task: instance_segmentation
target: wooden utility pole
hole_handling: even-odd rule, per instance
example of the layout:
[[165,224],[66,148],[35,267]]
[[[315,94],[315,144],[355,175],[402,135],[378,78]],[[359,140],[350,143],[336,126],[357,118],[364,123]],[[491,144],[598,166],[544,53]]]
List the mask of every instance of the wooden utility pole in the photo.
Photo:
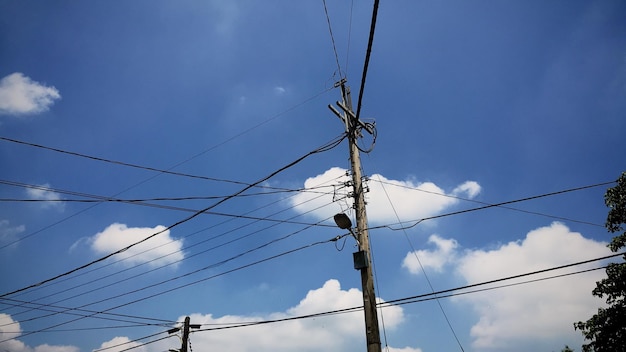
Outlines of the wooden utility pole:
[[180,351],[181,352],[187,352],[188,341],[190,328],[190,318],[191,317],[187,316],[184,321],[183,332],[182,341],[182,345]]
[[358,137],[365,125],[357,119],[352,109],[350,90],[344,79],[338,83],[342,91],[343,104],[337,104],[344,111],[341,115],[332,105],[328,107],[344,121],[348,135],[352,175],[354,206],[356,217],[356,234],[359,251],[354,254],[355,269],[360,269],[364,307],[367,347],[367,352],[381,352],[381,346],[373,278],[366,211],[359,150],[357,144]]

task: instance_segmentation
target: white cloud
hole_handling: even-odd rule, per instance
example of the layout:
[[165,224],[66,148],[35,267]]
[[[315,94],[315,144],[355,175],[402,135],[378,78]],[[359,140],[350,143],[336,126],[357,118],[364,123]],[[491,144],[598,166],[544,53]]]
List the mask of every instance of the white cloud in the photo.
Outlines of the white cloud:
[[[589,318],[603,302],[591,295],[595,282],[604,277],[604,271],[599,270],[581,274],[460,296],[453,299],[456,303],[470,306],[479,316],[471,329],[473,347],[478,350],[517,351],[513,346],[523,346],[523,342],[528,340],[554,342],[558,345],[580,343],[582,339],[580,333],[573,330],[573,322]],[[604,243],[583,237],[580,233],[572,232],[563,224],[556,222],[529,232],[525,239],[505,244],[491,250],[467,250],[461,253],[454,240],[447,240],[432,235],[429,241],[437,247],[432,251],[420,251],[423,264],[436,269],[443,267],[445,263],[454,264],[456,273],[468,284],[472,284],[604,256],[610,253]],[[598,264],[589,264],[569,269],[532,276],[533,279],[594,267]],[[413,272],[417,272],[408,254],[402,265]],[[530,278],[521,278],[518,282]]]
[[136,347],[141,344],[137,342],[130,342],[130,339],[127,337],[115,337],[107,342],[102,343],[99,349],[106,349],[110,352],[117,352],[131,348],[135,351],[140,352],[147,352],[147,346]]
[[281,86],[277,86],[273,88],[276,95],[281,95],[285,93],[286,93],[287,90],[283,87]]
[[469,198],[473,198],[479,194],[481,190],[481,187],[477,182],[473,181],[466,181],[466,182],[456,187],[452,192],[452,194],[459,197],[465,195]]
[[159,266],[175,262],[183,259],[184,255],[182,251],[183,242],[182,239],[175,240],[170,235],[170,231],[163,226],[159,225],[153,228],[139,228],[141,227],[129,228],[126,224],[115,223],[95,235],[90,240],[92,250],[100,255],[111,253],[143,239],[157,232],[162,232],[149,240],[133,247],[117,255],[120,258],[127,259],[123,262],[129,265],[139,263],[148,262],[152,266]]
[[26,189],[27,195],[30,199],[41,200],[47,201],[40,204],[44,209],[48,209],[53,208],[63,212],[65,205],[61,200],[61,197],[59,193],[49,190],[51,185],[47,184],[39,185],[38,184],[38,188],[30,188]]
[[51,345],[45,344],[40,345],[33,348],[28,346],[21,341],[17,339],[21,334],[21,327],[19,322],[13,320],[11,316],[0,312],[0,342],[0,351],[19,352],[79,352],[78,347],[72,346]]
[[34,81],[20,73],[16,72],[5,77],[0,80],[0,114],[20,115],[41,113],[47,111],[54,102],[61,98],[58,90],[53,87],[49,87]]
[[[396,215],[403,221],[415,220],[434,215],[459,202],[454,196],[475,197],[480,191],[480,185],[473,181],[467,181],[457,187],[449,194],[432,182],[417,182],[410,180],[401,181],[388,179],[381,175],[375,173],[368,182],[369,192],[365,194],[368,205],[368,220],[372,223],[394,223],[398,221]],[[352,189],[341,186],[351,179],[346,174],[346,169],[334,167],[321,174],[307,179],[304,184],[305,188],[323,185],[338,185],[336,192],[319,198],[319,194],[303,192],[291,198],[292,205],[301,213],[311,212],[311,214],[320,219],[326,219],[338,212],[351,208],[352,200],[345,196]],[[328,206],[323,206],[330,203],[334,203]]]
[[422,352],[422,350],[418,348],[404,347],[406,348],[393,348],[385,349],[386,352]]
[[424,269],[431,268],[438,272],[442,271],[445,264],[449,263],[454,259],[458,245],[457,241],[453,239],[445,239],[433,233],[429,238],[428,242],[434,244],[436,248],[435,250],[419,250],[407,253],[401,266],[407,269],[413,274],[417,274],[421,273],[420,262]]
[[[200,332],[191,335],[193,350],[214,350],[236,352],[323,351],[340,351],[344,352],[361,351],[365,348],[365,334],[363,320],[363,311],[306,319],[301,319],[269,324],[263,324],[247,327]],[[348,308],[362,305],[362,292],[356,288],[342,290],[338,281],[331,278],[320,288],[312,290],[295,306],[288,309],[284,312],[277,312],[265,315],[214,317],[210,314],[190,314],[192,324],[203,324],[202,328],[223,327],[228,324],[286,318],[344,308]],[[395,306],[383,309],[386,329],[394,329],[404,320],[403,308]],[[166,340],[163,345],[155,346],[155,350],[166,350],[172,347],[172,341]],[[406,352],[419,352],[419,349],[405,348],[391,351]]]
[[0,220],[0,244],[5,244],[13,242],[19,238],[16,236],[25,231],[25,226],[23,225],[15,226],[11,227],[9,220]]

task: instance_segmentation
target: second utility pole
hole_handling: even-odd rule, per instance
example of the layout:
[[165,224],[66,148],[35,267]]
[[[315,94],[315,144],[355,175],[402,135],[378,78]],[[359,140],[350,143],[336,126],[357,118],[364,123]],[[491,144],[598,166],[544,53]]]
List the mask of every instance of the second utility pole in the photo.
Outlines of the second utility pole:
[[362,130],[363,125],[357,118],[352,110],[352,105],[349,87],[345,86],[345,80],[340,81],[342,93],[343,103],[341,107],[344,111],[343,117],[348,135],[352,174],[354,205],[356,216],[357,233],[359,252],[355,253],[355,268],[359,268],[361,275],[362,288],[364,307],[367,347],[368,352],[381,352],[381,345],[376,305],[371,259],[367,219],[361,170],[360,155],[357,143],[358,138]]

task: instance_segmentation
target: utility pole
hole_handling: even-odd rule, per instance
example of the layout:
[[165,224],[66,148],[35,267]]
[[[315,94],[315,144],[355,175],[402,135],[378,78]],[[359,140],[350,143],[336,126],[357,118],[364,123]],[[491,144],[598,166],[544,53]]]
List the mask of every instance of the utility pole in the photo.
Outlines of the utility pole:
[[191,317],[187,316],[184,321],[183,332],[182,340],[182,344],[180,352],[187,352],[188,341],[190,326],[190,318]]
[[337,104],[344,112],[340,114],[332,105],[328,106],[338,117],[344,121],[348,135],[352,175],[354,206],[356,217],[357,240],[359,251],[354,254],[354,268],[360,270],[364,308],[367,348],[367,352],[381,352],[381,345],[376,306],[376,301],[373,278],[366,210],[361,170],[360,153],[357,145],[357,141],[363,128],[370,132],[366,125],[357,119],[352,109],[350,90],[344,79],[337,83],[341,88],[343,102]]
[[[190,328],[197,329],[201,328],[201,324],[190,324],[190,318],[191,317],[187,316],[184,321],[182,329],[183,330],[183,336],[181,337],[177,335],[182,341],[181,348],[180,350],[170,349],[169,352],[187,352],[188,350],[189,340]],[[173,328],[167,331],[169,335],[180,331],[181,330],[180,326],[176,328]]]

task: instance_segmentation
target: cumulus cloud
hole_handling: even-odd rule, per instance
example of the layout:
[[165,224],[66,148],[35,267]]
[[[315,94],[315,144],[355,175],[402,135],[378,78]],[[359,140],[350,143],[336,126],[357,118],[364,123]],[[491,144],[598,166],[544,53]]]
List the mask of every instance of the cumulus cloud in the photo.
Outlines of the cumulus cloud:
[[[455,197],[463,197],[472,198],[479,194],[481,189],[479,184],[473,181],[467,181],[456,187],[450,194],[432,182],[418,182],[411,180],[393,180],[375,173],[367,184],[369,191],[365,196],[368,203],[368,220],[372,223],[390,223],[397,222],[396,213],[402,222],[415,220],[434,215],[459,202]],[[303,192],[291,198],[292,205],[301,213],[309,213],[320,219],[326,219],[338,212],[351,208],[352,200],[346,195],[353,189],[343,186],[351,179],[346,174],[346,170],[338,167],[334,167],[321,174],[307,179],[304,184],[305,188],[316,187],[322,185],[336,185],[335,191],[320,197],[319,194]]]
[[[599,270],[582,274],[460,296],[454,299],[456,303],[469,306],[477,313],[477,319],[470,331],[473,347],[482,350],[507,351],[525,341],[533,340],[556,341],[557,345],[570,341],[581,341],[580,333],[573,330],[573,322],[590,317],[603,302],[591,295],[595,282],[604,277],[604,272]],[[562,223],[555,222],[550,225],[530,231],[523,240],[506,243],[490,250],[458,250],[456,242],[432,236],[430,242],[435,244],[436,249],[432,251],[420,251],[426,263],[435,268],[442,267],[444,263],[453,263],[455,272],[468,284],[472,284],[558,266],[578,261],[600,257],[611,254],[604,243],[583,237],[580,233],[573,232]],[[572,272],[597,266],[597,263],[567,269]],[[408,254],[403,265],[413,273],[414,266],[406,263],[411,258]],[[554,275],[555,271],[540,275],[534,275],[533,279]],[[522,278],[516,281],[529,280]],[[564,270],[557,274],[568,272]],[[517,282],[512,280],[506,283]]]
[[163,226],[159,225],[153,228],[129,227],[125,224],[115,223],[109,226],[89,239],[91,245],[91,249],[97,254],[102,255],[111,253],[141,240],[158,232],[159,234],[147,241],[137,245],[119,254],[118,257],[124,259],[124,263],[130,265],[147,262],[152,266],[159,266],[176,262],[181,260],[185,257],[182,251],[183,242],[182,239],[173,239],[170,235],[170,231]]
[[444,265],[450,262],[454,259],[458,245],[457,241],[453,239],[445,239],[435,234],[434,234],[429,237],[428,243],[434,244],[436,248],[433,250],[419,250],[407,253],[403,261],[402,266],[408,270],[413,274],[417,274],[421,273],[421,266],[425,269],[429,268],[441,273],[443,269]]
[[[362,351],[365,347],[365,334],[363,322],[363,311],[341,314],[311,319],[301,319],[269,324],[263,324],[240,328],[219,330],[192,335],[194,350],[214,350],[235,352],[322,351],[335,351],[340,352]],[[362,305],[362,294],[360,290],[353,288],[344,291],[337,280],[332,279],[325,282],[321,288],[310,290],[299,303],[283,312],[276,312],[265,315],[239,316],[229,315],[215,318],[210,314],[190,314],[191,322],[195,324],[203,324],[203,328],[214,326],[223,326],[231,324],[286,318],[344,308],[349,308]],[[384,309],[385,325],[386,329],[395,329],[404,319],[402,307],[393,306]],[[404,352],[419,352],[419,349],[405,348],[391,351]],[[168,345],[154,347],[167,350],[172,343],[167,341]]]
[[41,206],[46,209],[50,209],[53,208],[62,211],[64,210],[64,204],[61,200],[60,194],[51,190],[50,189],[50,184],[37,185],[37,188],[30,188],[26,189],[27,195],[30,199],[46,201],[41,203]]
[[0,79],[0,114],[19,115],[35,114],[47,111],[54,102],[61,98],[59,91],[54,87],[50,87],[32,80],[21,73],[17,72]]
[[13,319],[9,314],[0,313],[0,342],[0,351],[21,352],[79,352],[79,348],[74,346],[50,345],[44,344],[33,347],[28,346],[18,339],[22,331],[19,322],[13,320]]
[[147,352],[147,346],[140,346],[140,343],[136,342],[130,342],[131,340],[127,337],[116,337],[106,342],[102,343],[99,349],[106,349],[111,352],[117,352],[129,349],[133,349],[134,351],[141,352]]
[[19,234],[25,231],[25,225],[11,226],[9,220],[0,220],[0,244],[7,244],[13,242],[17,239]]
[[[603,302],[591,295],[595,282],[604,277],[604,271],[594,271],[588,273],[505,289],[494,290],[484,293],[463,296],[460,301],[470,303],[480,316],[479,320],[471,329],[474,346],[480,348],[492,348],[499,349],[512,343],[529,339],[550,339],[556,336],[580,335],[573,331],[572,323],[592,315]],[[468,251],[459,262],[458,271],[468,284],[553,267],[587,259],[591,259],[611,254],[605,244],[583,237],[580,233],[572,232],[563,224],[556,222],[549,226],[530,231],[524,240],[503,245],[496,249],[488,251],[478,250]],[[595,266],[591,264],[586,266],[569,269],[570,272]],[[547,273],[543,277],[555,274]]]

